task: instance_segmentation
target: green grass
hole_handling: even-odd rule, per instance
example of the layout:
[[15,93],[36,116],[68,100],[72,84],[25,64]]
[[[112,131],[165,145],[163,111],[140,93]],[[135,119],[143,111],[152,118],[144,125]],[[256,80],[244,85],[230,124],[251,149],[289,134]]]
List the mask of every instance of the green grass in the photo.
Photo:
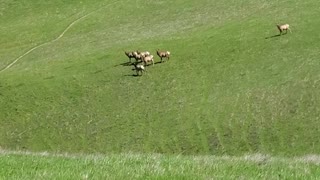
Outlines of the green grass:
[[156,154],[135,154],[129,153],[121,154],[99,155],[81,155],[59,154],[16,152],[2,152],[0,155],[0,178],[3,179],[91,179],[316,179],[320,176],[319,163],[319,156],[310,156],[291,158],[272,157],[260,154],[237,157],[227,156],[218,157],[214,156],[168,156]]
[[[0,70],[32,48],[42,45],[22,58],[10,68],[0,72],[0,146],[5,149],[18,150],[82,153],[124,153],[128,152],[203,155],[241,155],[247,153],[259,153],[283,156],[295,156],[309,154],[316,154],[320,152],[319,121],[320,108],[319,37],[320,20],[317,15],[319,2],[315,0],[304,1],[246,0],[241,1],[207,0],[194,1],[190,0],[160,1],[139,0],[99,1],[62,1],[40,3],[33,0],[21,2],[5,0],[1,2],[0,41]],[[128,61],[123,52],[125,50],[148,50],[154,54],[157,48],[169,50],[173,55],[168,62],[147,67],[147,73],[140,77],[133,77],[132,67],[122,65]],[[275,23],[289,23],[293,33],[278,37]],[[59,40],[53,41],[71,24],[81,17],[85,17],[72,25]]]

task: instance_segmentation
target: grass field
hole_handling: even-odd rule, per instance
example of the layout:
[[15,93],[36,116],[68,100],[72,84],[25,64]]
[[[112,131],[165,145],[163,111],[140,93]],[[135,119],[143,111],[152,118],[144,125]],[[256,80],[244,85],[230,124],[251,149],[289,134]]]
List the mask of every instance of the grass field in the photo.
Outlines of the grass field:
[[286,158],[272,157],[259,154],[238,157],[224,156],[175,156],[155,154],[134,154],[130,153],[107,155],[80,155],[37,153],[17,152],[2,152],[0,154],[0,164],[1,169],[0,174],[1,179],[77,179],[316,179],[320,176],[320,171],[318,167],[320,162],[319,156],[307,156],[296,158]]
[[[233,155],[240,156],[247,153],[260,153],[275,156],[300,156],[320,153],[320,85],[319,36],[320,21],[318,17],[318,0],[288,0],[284,1],[268,0],[244,0],[240,1],[210,0],[162,0],[158,1],[144,0],[67,1],[41,2],[33,0],[19,2],[8,0],[2,0],[0,11],[0,145],[2,149],[18,150],[79,153],[153,153],[195,155]],[[157,48],[171,51],[172,56],[168,62],[147,66],[147,73],[140,77],[133,76],[132,66],[127,66],[128,59],[124,54],[124,50],[147,50],[154,54]],[[282,36],[277,36],[276,23],[289,23],[293,32]],[[13,156],[13,161],[29,157]],[[81,162],[85,166],[86,160]]]

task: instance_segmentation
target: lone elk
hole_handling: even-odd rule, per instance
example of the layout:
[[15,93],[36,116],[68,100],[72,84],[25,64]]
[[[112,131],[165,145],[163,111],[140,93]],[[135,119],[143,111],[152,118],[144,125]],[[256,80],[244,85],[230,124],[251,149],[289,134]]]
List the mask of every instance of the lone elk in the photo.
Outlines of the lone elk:
[[286,34],[288,30],[289,30],[291,34],[291,31],[289,27],[289,24],[285,24],[281,25],[276,25],[280,33],[281,36],[283,32],[286,31]]

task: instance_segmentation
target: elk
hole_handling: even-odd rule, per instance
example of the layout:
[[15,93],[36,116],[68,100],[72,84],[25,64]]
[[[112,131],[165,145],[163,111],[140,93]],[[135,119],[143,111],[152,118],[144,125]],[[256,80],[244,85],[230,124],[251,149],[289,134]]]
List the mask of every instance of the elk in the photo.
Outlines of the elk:
[[146,71],[145,67],[143,66],[145,65],[134,63],[131,64],[133,65],[135,69],[132,70],[136,70],[137,76],[139,75],[139,71],[141,76],[142,74],[142,73]]
[[291,34],[291,31],[289,27],[289,24],[277,25],[279,24],[276,25],[280,33],[281,36],[284,30],[285,30],[287,34],[288,29],[289,30]]
[[142,59],[142,55],[137,51],[136,51],[132,53],[134,54],[133,55],[136,61],[137,61]]
[[139,54],[143,57],[149,56],[150,54],[150,52],[146,51],[144,52],[138,52],[138,54]]
[[168,61],[170,57],[170,52],[168,51],[159,51],[159,49],[156,51],[158,56],[160,57],[162,63],[163,58],[167,58]]
[[130,62],[131,62],[131,58],[135,58],[133,52],[128,52],[126,51],[124,52],[127,57],[128,57]]
[[150,56],[142,56],[142,60],[144,63],[144,65],[147,65],[148,62],[152,62],[153,67],[154,66],[154,62],[153,55],[148,55]]

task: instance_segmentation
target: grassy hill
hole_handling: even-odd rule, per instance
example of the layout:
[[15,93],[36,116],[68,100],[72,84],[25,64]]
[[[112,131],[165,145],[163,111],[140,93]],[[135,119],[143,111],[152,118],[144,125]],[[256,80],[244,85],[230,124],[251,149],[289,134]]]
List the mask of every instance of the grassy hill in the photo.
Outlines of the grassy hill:
[[[0,95],[0,146],[4,149],[39,151],[86,153],[116,153],[135,152],[144,153],[221,154],[238,155],[257,152],[275,155],[293,156],[320,152],[319,121],[320,110],[319,35],[320,20],[317,15],[319,3],[315,0],[304,1],[246,0],[239,1],[211,0],[170,0],[151,1],[147,0],[91,1],[70,1],[40,2],[32,0],[21,2],[6,0],[1,2],[0,19]],[[131,66],[127,66],[128,59],[124,54],[124,50],[147,50],[154,54],[157,48],[171,51],[172,57],[168,62],[147,66],[147,73],[140,77],[135,77]],[[293,33],[281,36],[277,36],[276,23],[289,23]],[[6,69],[14,61],[13,65]]]
[[0,178],[5,179],[81,179],[317,179],[319,176],[319,156],[307,156],[291,158],[270,157],[259,154],[236,157],[230,156],[177,156],[154,154],[136,154],[128,153],[120,154],[98,155],[68,154],[60,154],[1,151],[0,156],[1,167]]

